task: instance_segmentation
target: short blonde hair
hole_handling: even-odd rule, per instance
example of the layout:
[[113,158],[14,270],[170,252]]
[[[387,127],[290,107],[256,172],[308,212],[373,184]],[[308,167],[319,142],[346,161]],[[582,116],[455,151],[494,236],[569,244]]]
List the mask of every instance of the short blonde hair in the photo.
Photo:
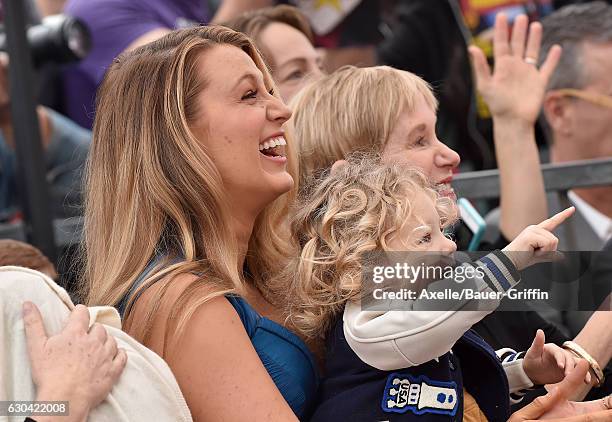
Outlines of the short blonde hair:
[[379,158],[360,154],[349,157],[349,162],[318,178],[314,178],[303,190],[297,202],[291,225],[291,232],[303,250],[300,255],[287,270],[286,282],[290,287],[288,318],[292,326],[307,338],[324,337],[331,327],[334,316],[341,312],[347,301],[358,299],[361,293],[362,264],[366,253],[379,250],[389,250],[387,243],[393,235],[399,232],[410,218],[414,216],[415,201],[423,194],[434,202],[441,220],[441,226],[445,227],[455,222],[457,218],[456,208],[453,201],[438,194],[419,170],[400,164],[383,164]]
[[304,182],[306,177],[316,171],[330,167],[336,160],[342,159],[352,152],[365,151],[381,153],[400,114],[404,110],[413,111],[418,100],[423,97],[432,110],[437,110],[437,102],[428,83],[412,73],[385,66],[362,68],[347,66],[314,82],[299,93],[292,101],[293,116],[289,123],[288,128],[299,145],[299,161],[300,183]]

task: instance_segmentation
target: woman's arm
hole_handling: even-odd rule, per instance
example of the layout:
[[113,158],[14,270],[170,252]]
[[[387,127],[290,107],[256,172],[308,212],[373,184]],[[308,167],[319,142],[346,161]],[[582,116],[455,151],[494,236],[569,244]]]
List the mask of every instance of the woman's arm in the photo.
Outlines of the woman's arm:
[[[184,330],[178,339],[174,333],[169,333],[166,360],[176,378],[195,421],[297,421],[296,417],[267,372],[253,346],[236,311],[225,297],[217,297],[199,306],[187,322]],[[163,356],[166,321],[181,292],[195,279],[194,275],[180,275],[169,281],[171,285],[164,297],[153,325],[150,344],[145,344]],[[154,285],[145,292],[135,305],[133,315],[128,324],[136,325],[161,285]]]
[[[612,325],[612,312],[603,310],[601,311],[596,311],[590,318],[585,326],[576,337],[574,341],[581,346],[597,361],[601,368],[606,367],[612,357],[612,331],[610,328]],[[610,297],[606,300],[610,301]]]
[[472,45],[469,49],[472,57],[478,90],[488,105],[493,117],[495,152],[500,173],[500,198],[501,206],[500,229],[503,235],[510,240],[514,239],[526,226],[537,223],[546,217],[548,212],[545,192],[534,131],[534,125],[539,114],[547,82],[557,64],[561,51],[557,45],[551,49],[546,60],[538,70],[535,63],[538,59],[542,33],[541,23],[532,23],[527,37],[528,18],[523,15],[516,18],[510,41],[507,18],[502,14],[498,14],[495,24],[494,35],[494,49],[495,69],[492,73],[482,50]]
[[[596,360],[602,370],[606,367],[612,357],[612,330],[609,329],[612,324],[612,312],[604,310],[594,313],[574,340],[574,342],[581,346],[592,358]],[[581,401],[598,381],[592,372],[591,377],[592,381],[590,385],[584,385],[571,396],[572,400]],[[607,308],[609,310],[610,297],[607,298]]]

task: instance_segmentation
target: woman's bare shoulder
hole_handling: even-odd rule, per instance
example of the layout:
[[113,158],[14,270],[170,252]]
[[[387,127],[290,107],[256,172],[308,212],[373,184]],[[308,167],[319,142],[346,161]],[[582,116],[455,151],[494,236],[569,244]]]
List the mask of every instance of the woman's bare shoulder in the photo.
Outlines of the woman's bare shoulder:
[[167,336],[166,330],[172,328],[168,324],[186,318],[185,312],[193,314],[194,309],[202,307],[218,313],[217,318],[228,318],[237,315],[230,303],[220,294],[221,290],[212,284],[207,284],[205,279],[197,275],[189,273],[182,273],[177,275],[165,277],[146,288],[134,303],[129,316],[124,324],[124,329],[130,334],[134,333],[145,324],[149,313],[154,313],[150,321],[151,326],[145,344],[163,357],[165,349],[164,345],[165,341],[176,341],[172,335]]
[[[170,347],[164,357],[174,374],[184,395],[195,420],[206,420],[214,416],[217,420],[259,420],[290,421],[297,420],[267,372],[255,350],[238,314],[231,303],[222,294],[198,304],[199,297],[221,292],[204,284],[178,313],[178,318],[188,315],[179,336],[174,330],[166,335],[166,321],[182,293],[199,281],[197,275],[183,274],[167,280],[159,280],[168,284],[165,290],[163,284],[151,286],[135,305],[133,325],[137,323],[137,317],[162,294],[159,310],[155,316],[151,339],[147,346],[161,354],[165,340]],[[226,398],[231,396],[241,398],[228,404]],[[188,307],[198,305],[189,312]]]

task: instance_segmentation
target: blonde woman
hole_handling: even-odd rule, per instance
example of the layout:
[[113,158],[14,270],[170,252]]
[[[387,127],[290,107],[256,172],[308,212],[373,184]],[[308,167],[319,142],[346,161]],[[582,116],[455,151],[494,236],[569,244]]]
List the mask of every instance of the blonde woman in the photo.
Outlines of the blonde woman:
[[[445,195],[455,196],[450,183],[460,160],[459,155],[439,140],[435,133],[437,102],[428,84],[411,73],[383,66],[368,68],[346,67],[315,82],[301,92],[292,102],[294,113],[291,122],[295,137],[299,144],[301,182],[307,179],[313,172],[330,167],[332,163],[355,151],[370,150],[382,154],[385,160],[405,163],[420,167]],[[537,223],[547,217],[546,201],[533,128],[548,80],[560,57],[560,48],[553,48],[539,70],[524,59],[537,56],[542,31],[540,23],[532,23],[527,38],[527,16],[517,17],[510,41],[506,16],[499,14],[495,28],[495,70],[493,74],[478,54],[475,69],[480,91],[493,115],[496,153],[501,176],[501,230],[506,239],[511,240],[526,226]]]
[[266,283],[293,251],[285,238],[277,235],[293,183],[291,149],[282,130],[291,113],[278,96],[274,83],[254,45],[246,36],[223,27],[200,27],[178,31],[118,57],[109,69],[100,88],[87,179],[85,228],[87,303],[117,305],[123,310],[126,331],[165,358],[176,377],[195,421],[214,420],[287,421],[306,416],[317,388],[317,370],[305,343],[283,326],[281,307],[271,301],[277,294]]

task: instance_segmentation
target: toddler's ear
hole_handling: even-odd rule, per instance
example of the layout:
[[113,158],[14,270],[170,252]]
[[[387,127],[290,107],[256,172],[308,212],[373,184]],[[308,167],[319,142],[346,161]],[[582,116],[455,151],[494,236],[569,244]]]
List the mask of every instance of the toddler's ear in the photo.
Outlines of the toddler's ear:
[[331,168],[331,173],[332,175],[336,173],[340,168],[349,163],[345,160],[342,159],[340,160],[335,161]]

